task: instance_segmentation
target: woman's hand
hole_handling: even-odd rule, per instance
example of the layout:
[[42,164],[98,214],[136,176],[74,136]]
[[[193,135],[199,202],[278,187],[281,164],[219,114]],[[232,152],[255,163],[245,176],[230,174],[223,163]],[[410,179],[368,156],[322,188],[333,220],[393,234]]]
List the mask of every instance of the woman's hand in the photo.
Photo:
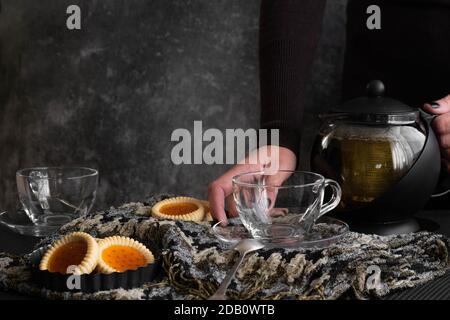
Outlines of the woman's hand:
[[[296,155],[289,149],[283,147],[273,146],[266,146],[258,149],[251,154],[243,161],[233,167],[211,183],[208,188],[208,199],[210,203],[213,217],[217,220],[226,224],[227,218],[225,211],[225,202],[230,216],[236,216],[237,214],[232,195],[232,177],[242,173],[248,172],[263,171],[269,174],[272,172],[274,173],[279,170],[295,170],[296,166]],[[270,183],[280,184],[289,176],[276,174]]]
[[441,151],[442,163],[449,173],[450,171],[450,95],[449,95],[441,99],[424,105],[424,110],[429,113],[437,115],[437,117],[433,120],[432,125],[434,131],[437,136],[439,143]]

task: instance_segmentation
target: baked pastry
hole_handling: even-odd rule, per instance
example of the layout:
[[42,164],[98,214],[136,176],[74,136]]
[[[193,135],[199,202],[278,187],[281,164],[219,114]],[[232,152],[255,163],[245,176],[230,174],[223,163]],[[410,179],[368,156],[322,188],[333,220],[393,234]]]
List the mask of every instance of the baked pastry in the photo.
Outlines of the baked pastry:
[[201,201],[194,198],[188,197],[176,197],[163,200],[155,204],[152,208],[152,216],[159,218],[166,219],[176,220],[193,221],[199,222],[204,219],[205,211]]
[[205,211],[205,215],[203,221],[209,221],[207,222],[213,221],[212,213],[211,212],[210,205],[209,201],[203,200],[199,200],[202,204],[204,208]]
[[97,270],[102,273],[123,272],[129,270],[134,270],[154,262],[153,254],[141,243],[131,238],[119,236],[112,236],[99,240],[98,244],[99,246],[99,253],[98,257]]
[[[99,251],[98,244],[94,238],[88,234],[83,232],[75,232],[65,236],[54,243],[44,255],[41,260],[39,267],[40,270],[47,270],[50,272],[65,274],[69,273],[78,275],[91,273],[96,268]],[[72,267],[68,270],[71,265]]]

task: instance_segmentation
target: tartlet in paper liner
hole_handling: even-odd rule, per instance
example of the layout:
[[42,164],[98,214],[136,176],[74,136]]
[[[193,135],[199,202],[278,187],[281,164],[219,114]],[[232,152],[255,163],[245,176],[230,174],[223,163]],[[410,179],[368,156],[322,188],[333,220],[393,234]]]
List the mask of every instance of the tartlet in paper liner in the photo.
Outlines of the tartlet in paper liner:
[[52,273],[68,274],[68,273],[76,275],[87,274],[91,273],[96,268],[99,251],[99,248],[96,239],[84,232],[75,232],[70,234],[69,234],[58,240],[48,249],[42,258],[39,265],[39,270],[47,270]]
[[207,221],[209,222],[213,221],[212,213],[211,212],[210,205],[209,201],[205,200],[199,200],[203,206],[204,207],[205,213],[203,221]]
[[[129,270],[125,272],[117,272],[106,274],[95,272],[88,274],[76,275],[52,273],[47,270],[39,270],[39,263],[44,254],[48,249],[48,247],[41,247],[30,254],[29,257],[31,272],[31,279],[38,287],[57,292],[77,292],[92,293],[100,291],[111,290],[121,288],[126,290],[139,287],[154,280],[161,271],[161,260],[156,257],[154,262],[134,270]],[[68,287],[68,283],[73,283],[73,277],[79,277],[79,287]]]
[[97,268],[98,272],[108,274],[116,272],[124,272],[130,270],[134,270],[148,265],[154,262],[154,257],[150,250],[149,250],[141,243],[131,238],[119,236],[112,236],[99,240],[98,244],[99,248],[99,252],[97,264]]
[[152,216],[163,219],[178,220],[201,222],[204,218],[205,214],[205,210],[203,205],[201,201],[194,198],[188,197],[176,197],[163,200],[155,204],[152,208]]

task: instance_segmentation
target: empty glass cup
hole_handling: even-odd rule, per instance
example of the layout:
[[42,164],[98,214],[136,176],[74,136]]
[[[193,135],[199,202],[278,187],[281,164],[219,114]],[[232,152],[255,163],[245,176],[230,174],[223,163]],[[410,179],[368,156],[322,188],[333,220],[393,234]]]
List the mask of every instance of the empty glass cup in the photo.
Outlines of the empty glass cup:
[[24,210],[33,223],[41,225],[45,225],[60,226],[80,216],[87,214],[93,206],[95,200],[98,183],[98,171],[94,169],[79,167],[43,167],[39,168],[30,168],[17,171],[16,178],[19,198]]
[[[317,219],[337,206],[341,197],[341,189],[338,183],[313,172],[291,171],[280,170],[274,174],[269,175],[262,172],[253,172],[241,174],[233,178],[233,195],[238,213],[243,224],[254,238],[276,243],[290,243],[306,239]],[[331,188],[332,193],[328,202],[323,203],[326,186]]]

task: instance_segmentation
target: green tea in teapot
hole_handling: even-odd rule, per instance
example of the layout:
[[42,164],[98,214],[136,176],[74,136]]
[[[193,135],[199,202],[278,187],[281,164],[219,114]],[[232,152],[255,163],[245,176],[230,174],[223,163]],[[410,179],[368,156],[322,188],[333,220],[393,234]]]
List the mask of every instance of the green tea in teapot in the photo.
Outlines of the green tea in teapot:
[[[410,168],[419,154],[424,141],[408,140],[403,137],[408,131],[408,127],[396,128],[373,127],[369,128],[356,125],[346,125],[345,131],[338,128],[331,133],[321,133],[314,147],[312,160],[313,170],[338,181],[342,187],[343,195],[338,209],[344,210],[360,208],[388,191]],[[396,134],[396,130],[402,130],[402,135]]]

